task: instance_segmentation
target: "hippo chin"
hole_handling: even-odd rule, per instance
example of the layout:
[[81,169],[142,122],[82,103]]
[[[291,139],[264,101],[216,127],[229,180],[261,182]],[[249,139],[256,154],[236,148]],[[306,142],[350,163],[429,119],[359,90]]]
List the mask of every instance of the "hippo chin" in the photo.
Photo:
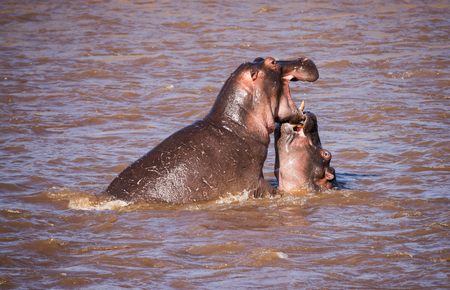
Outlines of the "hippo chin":
[[279,185],[278,190],[286,192],[293,192],[307,189],[315,191],[330,189],[336,186],[335,170],[330,165],[330,161],[332,157],[330,152],[322,148],[318,132],[317,118],[312,112],[305,112],[303,121],[295,125],[288,123],[284,123],[275,130],[275,149],[276,153],[275,172]]
[[262,170],[270,140],[269,135],[275,130],[275,122],[297,122],[302,118],[289,93],[289,81],[315,81],[318,77],[318,72],[314,63],[305,57],[290,61],[277,61],[271,57],[256,59],[252,62],[242,64],[232,73],[222,88],[210,112],[204,119],[184,128],[170,136],[145,155],[130,165],[111,182],[106,192],[114,197],[127,200],[141,200],[153,202],[185,203],[215,199],[228,193],[232,194],[247,191],[252,196],[257,197],[275,193],[274,189],[264,180]]

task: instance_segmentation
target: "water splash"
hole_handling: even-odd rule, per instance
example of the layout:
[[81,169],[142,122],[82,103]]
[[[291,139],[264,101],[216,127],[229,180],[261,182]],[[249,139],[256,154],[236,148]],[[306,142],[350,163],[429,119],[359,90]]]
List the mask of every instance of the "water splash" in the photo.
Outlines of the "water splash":
[[80,210],[87,210],[85,211],[92,210],[102,211],[105,210],[117,210],[127,206],[131,204],[127,202],[122,200],[116,200],[106,201],[98,203],[94,202],[88,198],[82,197],[84,198],[74,199],[70,200],[68,206],[69,209]]
[[216,202],[216,204],[221,204],[221,205],[225,204],[242,203],[248,200],[249,199],[250,191],[246,190],[243,191],[243,192],[239,194],[235,194],[227,193],[228,194],[224,196],[219,198]]

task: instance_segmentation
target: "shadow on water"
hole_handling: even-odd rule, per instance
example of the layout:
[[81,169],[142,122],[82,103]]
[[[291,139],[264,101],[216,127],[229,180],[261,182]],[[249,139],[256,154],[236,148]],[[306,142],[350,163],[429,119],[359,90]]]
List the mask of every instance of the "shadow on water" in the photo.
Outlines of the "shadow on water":
[[353,185],[355,181],[373,178],[376,178],[382,175],[380,174],[366,174],[352,173],[346,172],[342,173],[336,173],[337,187],[337,189],[344,189],[348,190],[355,189]]
[[[343,173],[336,173],[336,179],[337,187],[333,189],[336,190],[349,190],[356,189],[355,182],[360,180],[373,179],[382,176],[382,174],[364,174],[345,172]],[[276,178],[269,178],[266,180],[270,183],[269,184],[276,188],[278,187],[278,182]]]

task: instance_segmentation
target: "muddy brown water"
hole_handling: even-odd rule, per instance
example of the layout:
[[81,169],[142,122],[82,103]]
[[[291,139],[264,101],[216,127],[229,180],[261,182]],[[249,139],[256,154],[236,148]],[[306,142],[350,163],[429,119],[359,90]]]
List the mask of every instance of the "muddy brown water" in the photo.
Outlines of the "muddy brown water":
[[[450,73],[450,3],[446,1],[316,1],[289,4],[284,1],[186,1],[181,4],[175,1],[3,1],[0,7],[0,288],[146,288],[150,289],[259,288],[285,289],[306,288],[407,288],[448,288],[450,252],[449,225],[450,140],[449,97]],[[285,59],[303,55],[313,58],[320,70],[320,79],[314,84],[291,83],[292,94],[297,104],[305,99],[307,108],[317,114],[322,144],[332,152],[338,180],[344,184],[344,190],[260,200],[248,198],[245,193],[211,202],[178,207],[157,205],[110,203],[100,195],[115,175],[170,134],[206,115],[227,76],[241,63],[262,55]],[[271,147],[264,169],[266,179],[273,181],[274,151]]]

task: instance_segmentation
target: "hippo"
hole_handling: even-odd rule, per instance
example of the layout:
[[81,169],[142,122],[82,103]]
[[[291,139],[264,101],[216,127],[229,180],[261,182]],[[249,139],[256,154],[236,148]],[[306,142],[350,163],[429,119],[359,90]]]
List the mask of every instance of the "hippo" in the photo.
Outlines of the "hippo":
[[290,96],[289,81],[303,81],[314,82],[319,76],[317,68],[313,61],[304,57],[286,61],[278,61],[271,57],[262,58],[258,57],[254,61],[241,64],[225,82],[208,114],[202,119],[174,133],[150,151],[121,172],[106,189],[106,193],[116,198],[129,201],[161,202],[179,204],[213,200],[225,195],[247,192],[249,196],[260,197],[276,194],[274,188],[264,179],[262,170],[270,141],[270,134],[274,132],[276,122],[299,122],[303,117]]
[[[299,123],[295,124],[286,122],[278,126],[275,131],[275,150],[276,154],[275,167],[275,175],[278,181],[278,190],[281,192],[287,192],[291,193],[301,191],[306,189],[316,191],[331,189],[337,187],[334,168],[330,167],[330,163],[332,156],[330,152],[322,148],[318,130],[317,118],[312,112],[303,112],[304,119]],[[298,111],[303,111],[304,103],[303,102]]]

